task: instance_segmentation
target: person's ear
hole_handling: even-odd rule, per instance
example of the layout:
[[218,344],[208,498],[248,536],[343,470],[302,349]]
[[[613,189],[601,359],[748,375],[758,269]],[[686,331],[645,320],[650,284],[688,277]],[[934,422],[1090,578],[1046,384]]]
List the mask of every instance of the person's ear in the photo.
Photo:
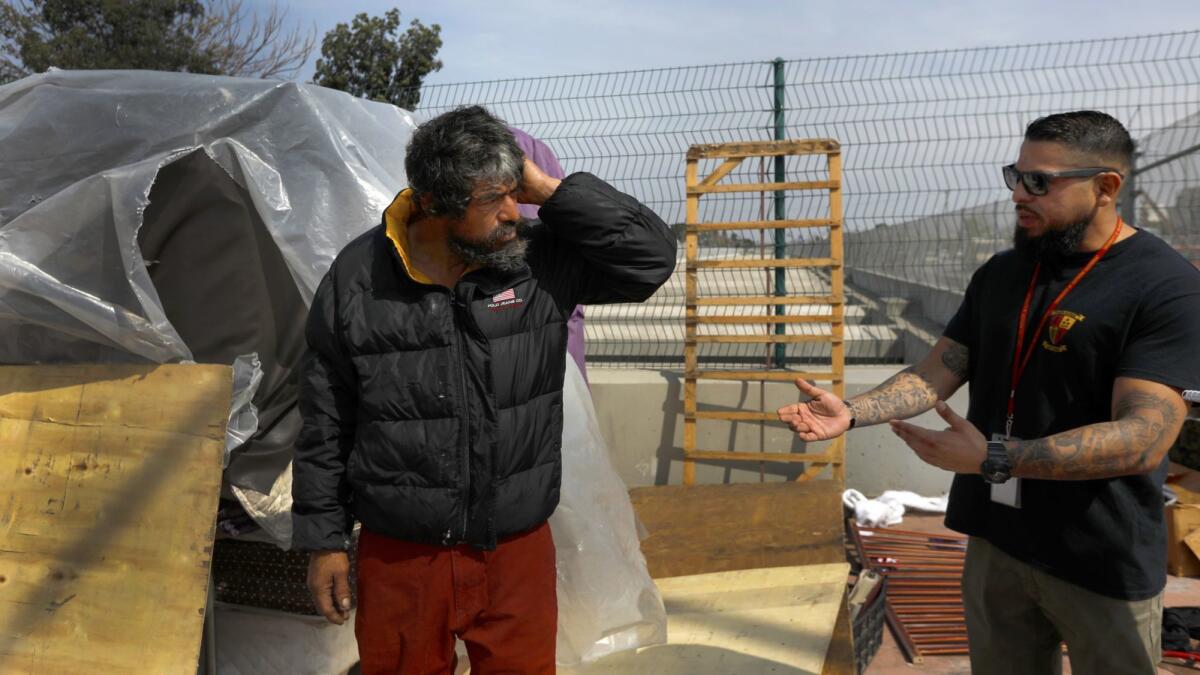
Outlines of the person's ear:
[[1103,207],[1111,204],[1115,204],[1124,181],[1121,175],[1114,172],[1107,172],[1097,176],[1095,183],[1096,187],[1098,205]]
[[418,196],[418,205],[421,209],[423,211],[427,213],[432,213],[433,211],[432,207],[433,201],[432,195],[429,193],[423,193]]

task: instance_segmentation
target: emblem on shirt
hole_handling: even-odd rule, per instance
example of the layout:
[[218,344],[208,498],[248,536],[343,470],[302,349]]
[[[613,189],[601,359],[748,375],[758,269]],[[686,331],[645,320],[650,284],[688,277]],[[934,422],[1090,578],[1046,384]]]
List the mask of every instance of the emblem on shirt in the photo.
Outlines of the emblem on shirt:
[[1068,332],[1077,324],[1085,319],[1084,315],[1064,310],[1056,310],[1051,315],[1048,321],[1048,340],[1042,342],[1043,349],[1059,353],[1067,351],[1067,347],[1063,343]]
[[510,288],[499,293],[493,296],[491,302],[486,306],[491,310],[505,309],[524,303],[523,299],[517,297],[514,288]]

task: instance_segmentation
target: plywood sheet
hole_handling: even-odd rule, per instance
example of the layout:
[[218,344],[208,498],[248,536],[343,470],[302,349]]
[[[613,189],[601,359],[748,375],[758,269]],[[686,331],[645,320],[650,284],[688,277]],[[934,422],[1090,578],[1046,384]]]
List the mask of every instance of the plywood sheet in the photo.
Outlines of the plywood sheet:
[[229,367],[192,365],[129,366],[0,366],[0,554],[0,659],[4,672],[53,673],[195,673],[199,650],[232,379]]
[[843,598],[848,568],[846,563],[745,570],[678,577],[656,580],[668,612],[668,644],[617,654],[578,669],[559,669],[563,673],[644,673],[694,675],[820,673]]
[[727,485],[659,486],[632,489],[629,494],[637,515],[648,531],[648,537],[641,542],[651,576],[657,578],[745,569],[844,562],[841,490],[836,481],[816,481],[808,483],[783,482]]

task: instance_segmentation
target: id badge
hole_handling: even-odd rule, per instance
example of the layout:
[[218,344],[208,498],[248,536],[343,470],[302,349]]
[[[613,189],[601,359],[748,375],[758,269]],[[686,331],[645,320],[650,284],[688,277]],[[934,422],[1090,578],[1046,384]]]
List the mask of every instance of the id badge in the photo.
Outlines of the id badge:
[[[1021,478],[1011,477],[1007,482],[996,484],[990,484],[991,496],[991,500],[996,503],[1019,509],[1021,507],[1020,498],[1021,492],[1020,488]],[[1020,440],[1014,437],[1006,438],[1003,434],[993,433],[991,441]]]

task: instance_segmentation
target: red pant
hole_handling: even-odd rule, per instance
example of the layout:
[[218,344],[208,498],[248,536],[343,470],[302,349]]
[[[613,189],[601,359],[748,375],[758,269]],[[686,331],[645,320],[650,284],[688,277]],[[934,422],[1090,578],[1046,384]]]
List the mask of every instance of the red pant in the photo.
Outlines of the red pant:
[[357,566],[358,604],[355,625],[363,675],[399,673],[419,675],[451,673],[455,666],[455,635],[465,641],[473,675],[554,673],[557,616],[555,553],[549,525],[544,523],[530,531],[500,540],[494,551],[481,551],[464,544],[450,547],[405,542],[362,530],[358,543]]

